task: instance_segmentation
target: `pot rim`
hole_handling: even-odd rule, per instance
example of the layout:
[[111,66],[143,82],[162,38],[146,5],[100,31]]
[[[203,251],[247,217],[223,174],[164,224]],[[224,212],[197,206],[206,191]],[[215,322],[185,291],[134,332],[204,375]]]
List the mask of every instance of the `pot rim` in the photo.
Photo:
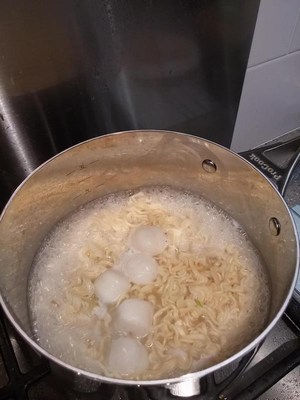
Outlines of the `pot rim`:
[[194,135],[181,132],[152,129],[142,129],[140,130],[132,130],[115,132],[95,137],[76,144],[55,155],[43,163],[30,173],[15,190],[3,210],[0,216],[0,224],[2,219],[17,193],[35,173],[54,160],[69,151],[84,144],[92,142],[106,137],[138,133],[164,133],[190,137],[197,140],[219,147],[237,157],[243,162],[247,164],[262,176],[264,179],[277,193],[285,208],[289,216],[293,228],[296,246],[295,270],[292,282],[288,293],[281,307],[273,319],[259,335],[246,346],[230,357],[208,368],[182,375],[179,377],[140,381],[115,378],[109,377],[86,371],[68,364],[47,352],[23,330],[15,320],[9,309],[1,293],[0,294],[0,303],[7,317],[13,326],[24,340],[36,351],[50,361],[74,373],[78,376],[83,376],[95,381],[111,384],[134,385],[142,386],[151,385],[163,385],[167,386],[178,383],[196,380],[216,371],[241,358],[259,345],[276,324],[283,314],[293,294],[295,287],[299,270],[299,249],[300,247],[295,223],[291,213],[285,201],[274,185],[269,181],[263,173],[252,164],[241,156],[233,151],[221,145],[209,140]]

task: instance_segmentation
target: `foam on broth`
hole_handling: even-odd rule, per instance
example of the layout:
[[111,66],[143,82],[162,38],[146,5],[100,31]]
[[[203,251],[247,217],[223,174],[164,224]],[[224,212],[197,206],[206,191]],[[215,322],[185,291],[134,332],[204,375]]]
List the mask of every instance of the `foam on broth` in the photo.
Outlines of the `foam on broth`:
[[[178,376],[191,371],[203,369],[223,360],[241,349],[261,331],[267,318],[270,299],[267,275],[259,256],[239,224],[209,202],[190,193],[184,193],[168,188],[145,188],[135,193],[125,192],[109,195],[88,204],[70,215],[53,229],[43,243],[33,263],[29,286],[29,296],[33,330],[36,340],[45,350],[67,363],[94,373],[128,379],[159,379]],[[147,350],[149,361],[147,369],[137,374],[120,374],[108,369],[107,360],[111,340],[117,337],[111,326],[116,304],[101,310],[93,291],[93,282],[104,271],[113,267],[127,250],[129,236],[135,228],[142,225],[158,225],[166,234],[168,247],[155,258],[159,266],[158,276],[153,283],[146,285],[131,284],[130,290],[118,302],[133,297],[149,301],[154,307],[153,327],[150,334],[139,340]]]

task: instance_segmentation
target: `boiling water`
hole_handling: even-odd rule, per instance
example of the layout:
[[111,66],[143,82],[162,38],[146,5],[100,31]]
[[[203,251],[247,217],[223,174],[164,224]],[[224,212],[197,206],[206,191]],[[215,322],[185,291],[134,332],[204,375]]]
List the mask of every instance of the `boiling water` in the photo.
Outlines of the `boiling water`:
[[[29,286],[29,295],[33,329],[37,342],[51,354],[72,365],[98,374],[115,376],[114,371],[107,371],[105,362],[112,334],[109,330],[110,314],[103,329],[103,320],[99,320],[99,308],[93,294],[93,271],[87,279],[76,273],[92,254],[92,262],[96,265],[104,255],[108,261],[107,269],[126,251],[130,230],[124,228],[125,224],[117,217],[134,193],[124,192],[111,195],[92,202],[73,213],[58,224],[45,240],[34,261]],[[183,347],[170,345],[170,349],[166,351],[166,365],[161,372],[154,362],[144,374],[128,377],[135,379],[157,379],[207,367],[229,356],[241,348],[261,331],[267,316],[270,296],[267,277],[261,261],[245,233],[237,223],[210,203],[190,193],[183,193],[167,188],[150,188],[142,190],[149,204],[159,204],[166,214],[180,219],[180,226],[169,228],[162,223],[161,228],[165,231],[168,242],[166,254],[187,254],[192,253],[195,257],[206,258],[215,265],[215,255],[219,253],[227,257],[228,249],[234,249],[240,268],[245,276],[239,288],[234,281],[230,283],[234,289],[230,296],[239,296],[239,291],[248,291],[243,300],[244,310],[230,309],[230,301],[220,294],[222,290],[207,294],[207,305],[197,298],[202,292],[190,280],[185,286],[191,285],[190,295],[202,310],[194,310],[190,318],[198,312],[199,327],[195,326],[195,333],[199,331],[201,325],[209,338],[207,344],[204,336],[202,349],[184,342],[183,334]],[[85,289],[86,297],[80,299],[69,291],[71,282],[72,288],[86,285]],[[208,273],[206,269],[204,281],[217,285],[224,273],[220,270],[219,277],[215,273],[207,278]],[[157,340],[150,336],[142,341],[151,353]],[[111,239],[111,248],[101,252],[101,241],[103,237]],[[223,321],[235,312],[236,318],[234,330]],[[170,366],[170,354],[185,365],[181,368]],[[158,259],[159,267],[167,269],[169,264],[164,265],[164,253]],[[223,314],[220,305],[224,298],[228,311]],[[140,217],[140,212],[132,217],[132,227]],[[105,219],[107,214],[115,216],[113,220]],[[185,360],[189,351],[192,358],[189,362]],[[222,326],[219,331],[215,321],[219,321]],[[69,304],[73,313],[68,315]],[[159,226],[161,220],[154,215]],[[94,267],[89,258],[89,268]],[[192,355],[200,353],[196,360]],[[103,226],[103,231],[99,233],[99,227]],[[99,345],[99,338],[105,337]],[[198,235],[196,241],[193,232]],[[202,278],[199,274],[199,285]],[[239,297],[237,304],[242,303]],[[154,313],[160,311],[154,308]],[[220,287],[226,286],[221,282]]]

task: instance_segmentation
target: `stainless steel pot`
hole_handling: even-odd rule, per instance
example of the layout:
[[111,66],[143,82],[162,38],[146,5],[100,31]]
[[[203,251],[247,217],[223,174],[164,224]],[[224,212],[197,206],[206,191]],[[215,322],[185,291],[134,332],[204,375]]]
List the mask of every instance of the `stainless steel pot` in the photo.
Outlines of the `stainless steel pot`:
[[[1,304],[15,328],[36,351],[48,358],[56,369],[62,369],[67,375],[84,377],[92,381],[122,384],[147,385],[167,385],[173,393],[180,394],[182,384],[189,383],[190,395],[200,392],[198,379],[246,355],[261,342],[282,315],[291,297],[296,280],[299,257],[298,241],[292,217],[282,197],[266,177],[240,156],[214,143],[192,136],[175,132],[146,130],[123,132],[99,137],[74,146],[48,161],[29,176],[16,191],[2,213],[0,227]],[[146,185],[166,185],[195,192],[211,201],[228,213],[241,224],[264,259],[270,277],[272,297],[269,318],[261,334],[250,343],[246,343],[243,349],[225,361],[204,370],[173,378],[151,381],[126,381],[93,374],[68,365],[45,351],[35,342],[31,329],[28,310],[27,283],[32,261],[44,237],[59,220],[85,203],[109,193],[138,188]]]

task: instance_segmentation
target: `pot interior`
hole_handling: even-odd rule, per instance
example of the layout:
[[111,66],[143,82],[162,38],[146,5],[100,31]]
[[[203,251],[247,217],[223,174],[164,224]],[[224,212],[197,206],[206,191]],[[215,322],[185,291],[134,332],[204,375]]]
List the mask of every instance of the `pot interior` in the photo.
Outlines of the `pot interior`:
[[[68,214],[84,204],[107,194],[146,186],[161,185],[191,191],[209,200],[225,211],[241,224],[262,256],[270,277],[272,299],[269,316],[266,326],[279,317],[291,291],[296,269],[297,247],[293,225],[286,207],[281,197],[267,180],[249,164],[235,154],[220,146],[193,136],[165,131],[132,131],[99,137],[76,146],[55,157],[36,170],[18,189],[3,212],[0,225],[0,256],[1,274],[0,287],[3,303],[11,319],[22,332],[32,338],[28,308],[27,293],[28,278],[33,259],[44,238],[57,222]],[[269,220],[274,217],[278,219],[281,228],[279,236],[273,236]]]

